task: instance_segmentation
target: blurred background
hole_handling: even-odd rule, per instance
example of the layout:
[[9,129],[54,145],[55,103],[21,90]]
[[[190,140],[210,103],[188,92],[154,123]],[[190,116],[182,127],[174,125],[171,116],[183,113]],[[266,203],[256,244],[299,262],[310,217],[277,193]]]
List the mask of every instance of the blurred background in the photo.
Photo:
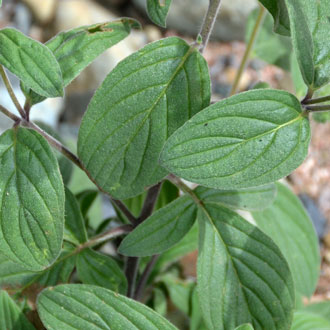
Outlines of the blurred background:
[[[14,27],[35,39],[45,42],[59,32],[83,25],[102,22],[125,16],[135,18],[141,22],[143,29],[139,31],[133,31],[131,35],[103,54],[67,87],[65,98],[51,99],[39,104],[32,109],[31,115],[32,119],[44,122],[59,132],[67,142],[71,149],[75,151],[75,143],[81,118],[95,90],[117,63],[146,44],[167,36],[178,35],[190,42],[194,40],[200,28],[209,0],[181,0],[173,1],[167,22],[167,29],[158,28],[146,17],[145,0],[3,0],[3,7],[0,11],[0,28],[7,26]],[[329,114],[314,116],[312,123],[313,134],[308,158],[288,179],[293,188],[305,205],[313,221],[319,237],[323,260],[320,281],[312,301],[330,299],[330,127]],[[227,97],[245,49],[245,42],[252,30],[257,13],[258,0],[223,0],[221,11],[210,42],[204,54],[209,64],[212,81],[213,101]],[[242,77],[239,87],[241,92],[259,86],[268,86],[293,92],[302,98],[306,90],[299,75],[289,39],[276,35],[272,31],[273,22],[271,16],[266,16],[252,53],[248,66]],[[91,212],[91,221],[97,226],[99,219],[113,215],[108,202],[99,197]],[[83,173],[75,168],[69,184],[74,193],[93,186]],[[182,272],[186,278],[195,277],[195,268],[196,252],[181,259]],[[14,108],[3,86],[0,82],[1,103],[14,112]],[[10,127],[12,123],[0,114],[0,132]],[[24,98],[14,77],[10,77],[20,101],[24,104]],[[320,91],[319,94],[330,94],[329,87]]]

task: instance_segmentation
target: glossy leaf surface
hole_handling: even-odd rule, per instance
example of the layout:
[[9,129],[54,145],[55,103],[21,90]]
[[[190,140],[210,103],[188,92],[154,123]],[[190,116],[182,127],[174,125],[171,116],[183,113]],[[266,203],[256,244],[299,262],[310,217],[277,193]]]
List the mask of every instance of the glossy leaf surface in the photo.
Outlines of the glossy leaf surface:
[[196,206],[189,196],[182,196],[164,207],[155,212],[128,235],[124,239],[119,248],[119,253],[130,256],[149,256],[161,253],[167,250],[180,241],[191,228],[196,218]]
[[165,319],[146,306],[142,304],[106,289],[95,286],[74,284],[75,285],[62,285],[44,290],[38,297],[38,311],[43,323],[48,330],[53,329],[70,330],[74,329],[78,330],[85,329],[105,329],[120,330],[124,329],[137,330],[173,330],[177,329]]
[[147,11],[150,18],[153,22],[161,26],[162,27],[166,27],[166,19],[171,3],[172,0],[147,0]]
[[254,212],[253,216],[259,228],[274,240],[287,260],[291,270],[295,284],[296,290],[303,295],[309,297],[313,294],[318,280],[320,269],[320,254],[317,236],[311,220],[308,216],[301,202],[285,185],[277,183],[278,193],[274,203],[268,208],[261,212]]
[[158,161],[160,152],[167,138],[190,117],[208,105],[210,100],[210,83],[207,65],[204,59],[197,50],[178,37],[171,37],[150,44],[125,59],[110,73],[94,96],[83,119],[79,132],[78,149],[79,156],[95,181],[106,191],[116,198],[123,199],[131,197],[143,192],[144,188],[156,183],[165,176],[167,172],[159,166]]
[[199,210],[200,241],[198,263],[198,292],[204,319],[209,329],[233,329],[237,326],[244,323],[251,323],[255,329],[284,330],[290,328],[295,300],[293,281],[287,264],[279,249],[267,235],[232,211],[214,204],[205,204],[204,208]]
[[5,330],[6,329],[34,330],[35,329],[32,325],[27,319],[19,308],[16,304],[11,298],[6,291],[0,290],[0,328]]
[[266,89],[264,90],[254,90],[236,95],[211,106],[196,115],[173,134],[167,141],[161,155],[161,164],[171,172],[185,179],[211,188],[224,189],[244,188],[262,185],[275,181],[289,174],[302,163],[307,154],[310,137],[309,120],[303,115],[299,101],[292,95],[283,91]]
[[20,80],[35,92],[46,97],[50,97],[63,96],[63,83],[61,70],[59,65],[51,51],[47,47],[36,41],[27,37],[16,29],[8,28],[0,30],[0,63],[4,66],[11,72],[17,76]]
[[[53,53],[58,62],[62,72],[64,86],[66,86],[79,75],[81,71],[87,67],[91,62],[106,50],[116,44],[129,35],[132,28],[138,28],[140,24],[136,21],[131,19],[123,18],[115,21],[99,24],[95,24],[81,27],[60,33],[45,44]],[[31,101],[32,104],[37,104],[45,99],[23,87],[27,96]]]
[[77,257],[77,267],[78,275],[81,281],[86,284],[92,284],[100,286],[122,294],[126,294],[127,286],[127,281],[125,276],[115,260],[103,254],[97,252],[90,249],[86,249],[80,253]]
[[41,271],[53,263],[60,253],[63,237],[64,215],[64,189],[57,161],[46,140],[36,132],[25,128],[14,128],[3,133],[0,138],[0,158],[1,162],[0,173],[0,251],[14,261],[33,271]]
[[276,196],[277,190],[275,184],[267,184],[269,185],[237,190],[217,190],[199,186],[195,191],[199,198],[205,202],[210,202],[225,206],[232,209],[238,209],[250,211],[261,210],[265,209],[271,204],[272,204]]

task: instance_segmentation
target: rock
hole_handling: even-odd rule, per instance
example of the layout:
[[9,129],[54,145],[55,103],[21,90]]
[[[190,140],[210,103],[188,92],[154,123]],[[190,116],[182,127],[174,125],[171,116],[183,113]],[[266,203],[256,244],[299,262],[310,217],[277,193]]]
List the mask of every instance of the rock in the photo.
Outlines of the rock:
[[[222,3],[219,16],[215,25],[212,37],[212,39],[218,39],[223,41],[244,40],[245,32],[245,25],[247,17],[252,10],[257,6],[257,0],[222,0]],[[198,32],[208,6],[209,0],[182,0],[178,1],[173,1],[170,10],[167,20],[167,28],[176,30],[184,34],[188,34],[195,37]],[[132,0],[137,6],[145,11],[146,9],[146,0]]]
[[54,18],[55,10],[57,2],[56,0],[23,0],[23,1],[30,9],[37,21],[43,25],[48,23]]

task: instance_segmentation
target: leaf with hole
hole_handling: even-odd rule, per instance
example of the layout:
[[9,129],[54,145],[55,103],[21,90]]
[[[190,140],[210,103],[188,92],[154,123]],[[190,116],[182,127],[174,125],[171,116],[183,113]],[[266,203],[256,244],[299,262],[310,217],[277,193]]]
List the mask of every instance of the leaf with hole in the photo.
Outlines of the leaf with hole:
[[295,52],[305,83],[313,90],[317,89],[329,83],[330,79],[329,70],[330,72],[330,45],[329,41],[330,15],[330,0],[315,1],[305,0],[285,0],[286,2],[290,18],[292,40]]
[[166,140],[172,133],[193,115],[208,105],[210,100],[210,81],[206,62],[197,49],[189,45],[182,39],[175,37],[171,37],[150,44],[123,60],[107,77],[92,99],[82,121],[79,133],[78,146],[78,154],[84,165],[98,185],[115,198],[123,199],[135,196],[142,192],[147,187],[158,182],[168,173],[158,165],[159,154]]
[[57,161],[50,147],[45,139],[35,131],[24,128],[17,127],[4,132],[0,138],[0,159],[1,163],[0,174],[0,251],[15,262],[20,264],[32,271],[41,271],[50,266],[58,256],[62,247],[64,219],[64,205],[65,199],[63,185]]
[[196,115],[173,134],[167,141],[162,152],[160,161],[162,165],[171,172],[185,179],[211,188],[222,189],[230,189],[245,188],[267,184],[275,181],[289,174],[302,163],[307,154],[310,137],[309,121],[303,114],[299,101],[292,95],[283,91],[267,89],[268,90],[254,90],[236,95],[212,105]]
[[127,286],[127,281],[125,276],[121,269],[115,260],[103,254],[97,252],[90,249],[87,249],[78,254],[77,259],[77,268],[78,276],[83,283],[88,284],[92,284],[100,286],[122,294],[126,294]]
[[16,29],[10,28],[7,28],[0,30],[0,63],[21,80],[27,86],[37,93],[45,97],[52,97],[63,96],[63,83],[61,70],[59,65],[51,51],[47,47],[36,41],[27,37]]
[[172,0],[147,0],[147,11],[148,15],[153,22],[160,26],[165,28],[166,26],[166,18],[168,14]]
[[206,203],[199,211],[198,216],[200,231],[200,237],[197,276],[199,298],[204,320],[209,329],[233,329],[237,326],[244,323],[251,323],[255,329],[287,330],[291,325],[295,300],[293,280],[287,263],[279,249],[270,238],[254,226],[229,209],[213,204]]
[[307,214],[301,202],[290,189],[283,185],[278,183],[277,186],[278,193],[274,203],[268,208],[260,212],[254,212],[253,216],[259,228],[272,238],[278,246],[288,262],[289,266],[291,270],[297,291],[304,296],[310,297],[314,292],[318,281],[320,269],[320,254],[317,236],[311,220]]
[[39,296],[37,303],[39,315],[43,323],[48,330],[53,329],[69,330],[76,329],[106,329],[119,330],[123,329],[138,330],[176,330],[176,328],[165,319],[149,308],[142,304],[111,291],[103,288],[91,285],[69,284],[71,285],[62,285],[52,288],[45,289]]
[[33,330],[35,329],[32,325],[27,319],[23,313],[20,309],[8,294],[6,291],[0,290],[0,329],[6,329]]
[[268,185],[244,189],[238,190],[217,190],[199,186],[195,191],[199,198],[205,202],[210,202],[225,206],[232,209],[239,209],[249,211],[263,210],[273,203],[276,196],[277,190],[275,184],[268,184]]
[[[100,24],[95,24],[81,27],[60,33],[45,44],[53,53],[59,64],[63,75],[63,81],[64,87],[68,85],[95,59],[106,50],[119,42],[125,38],[130,34],[132,28],[140,28],[139,23],[133,19],[123,18],[114,21]],[[32,105],[38,103],[46,99],[39,95],[30,91],[25,85],[21,87]]]
[[285,0],[259,0],[262,4],[270,13],[273,17],[274,21],[274,30],[275,32],[285,36],[290,36],[290,20],[288,12],[286,5]]
[[130,256],[136,256],[140,257],[145,256],[150,256],[164,252],[177,243],[188,233],[195,221],[196,217],[196,206],[189,196],[182,196],[164,207],[155,212],[147,219],[143,222],[128,235],[124,239],[121,244],[118,251],[122,254]]

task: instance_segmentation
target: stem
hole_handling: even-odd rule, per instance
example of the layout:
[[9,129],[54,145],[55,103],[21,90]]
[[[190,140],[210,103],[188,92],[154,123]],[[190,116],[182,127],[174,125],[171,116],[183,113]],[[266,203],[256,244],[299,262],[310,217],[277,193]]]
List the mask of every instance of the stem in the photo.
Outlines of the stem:
[[314,104],[321,103],[325,102],[330,101],[330,95],[327,96],[313,99],[308,99],[303,102],[305,104]]
[[144,291],[146,285],[150,275],[156,262],[159,257],[159,255],[154,255],[149,262],[145,268],[137,285],[137,287],[134,295],[134,299],[138,301],[141,301],[142,295]]
[[313,106],[306,106],[305,109],[307,112],[315,112],[330,111],[330,103],[329,105],[325,105]]
[[307,101],[311,99],[314,93],[314,91],[310,88],[308,88],[306,95],[302,101],[301,100],[301,104],[305,104]]
[[22,118],[26,118],[26,115],[23,109],[17,99],[10,82],[4,69],[2,65],[0,65],[0,74],[2,78],[6,88],[16,108],[20,114]]
[[202,42],[199,49],[202,54],[209,40],[211,34],[218,14],[221,4],[221,0],[209,0],[209,6],[202,25],[199,35],[202,39]]
[[[151,215],[155,205],[161,188],[162,182],[160,182],[149,189],[148,193],[145,199],[140,215],[136,220],[134,224],[136,226],[144,221]],[[127,259],[125,273],[128,283],[128,289],[127,296],[131,298],[135,297],[135,286],[138,272],[139,260],[141,260],[137,257],[128,257]]]
[[260,3],[260,8],[258,16],[256,21],[250,38],[246,48],[239,68],[236,74],[233,86],[232,87],[230,94],[231,97],[233,95],[237,92],[240,80],[245,69],[251,52],[255,42],[258,35],[259,30],[261,26],[266,13],[265,9]]
[[19,122],[21,119],[17,116],[11,112],[1,105],[0,106],[0,111],[5,115],[11,119],[16,122]]

